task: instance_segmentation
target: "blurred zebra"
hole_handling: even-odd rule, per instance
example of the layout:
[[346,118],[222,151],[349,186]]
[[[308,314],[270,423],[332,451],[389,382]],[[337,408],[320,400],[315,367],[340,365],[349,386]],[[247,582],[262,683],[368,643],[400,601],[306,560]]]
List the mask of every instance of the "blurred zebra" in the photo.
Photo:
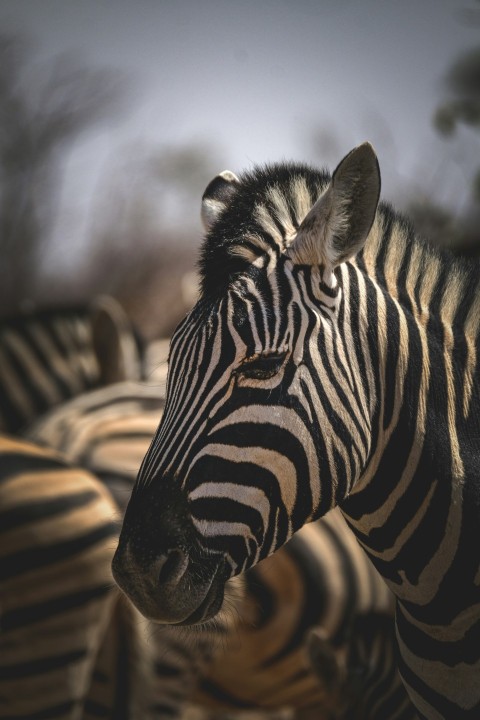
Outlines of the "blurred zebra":
[[118,302],[110,296],[100,296],[87,308],[57,308],[0,319],[0,432],[18,433],[29,423],[51,407],[84,391],[105,384],[125,379],[136,379],[142,376],[142,344]]
[[[295,709],[297,717],[384,720],[405,720],[417,717],[399,675],[395,657],[393,597],[356,541],[338,510],[334,510],[322,519],[304,527],[280,550],[245,573],[243,594],[238,590],[234,605],[239,617],[226,639],[224,652],[219,652],[201,679],[201,690],[196,700],[206,706],[230,711],[261,709],[270,711],[285,708]],[[382,653],[357,652],[359,634],[368,625],[384,649]],[[324,663],[312,662],[307,650],[311,633],[321,638]],[[347,656],[354,671],[344,676],[343,666]],[[358,675],[364,680],[358,688]],[[226,605],[232,602],[226,594]]]
[[[390,614],[386,613],[383,617],[378,613],[367,613],[354,619],[350,631],[350,642],[343,647],[344,653],[332,653],[331,645],[325,642],[325,637],[322,629],[314,628],[308,634],[306,645],[310,666],[323,684],[328,678],[330,690],[339,700],[337,710],[341,717],[354,718],[358,720],[383,720],[394,717],[410,717],[413,711],[412,705],[408,702],[403,712],[397,713],[400,697],[405,698],[406,692],[397,672],[397,664],[394,655],[395,649],[394,624]],[[396,674],[395,682],[392,681],[392,671]]]
[[360,542],[397,597],[396,621],[400,671],[410,696],[424,718],[480,718],[480,489],[478,471],[480,456],[480,260],[451,256],[417,238],[408,222],[380,200],[380,173],[374,149],[367,142],[350,152],[331,175],[302,165],[286,164],[257,169],[238,178],[229,173],[214,179],[204,195],[204,215],[209,229],[201,252],[202,286],[200,300],[171,337],[166,404],[157,434],[145,458],[125,514],[119,545],[113,563],[115,579],[144,615],[159,622],[194,624],[215,616],[222,603],[225,582],[277,550],[302,526],[339,505]]
[[164,405],[163,395],[157,385],[153,386],[138,382],[126,381],[83,393],[70,401],[62,403],[41,417],[25,429],[24,436],[32,441],[59,451],[72,463],[88,469],[107,485],[122,512],[124,511],[142,458],[150,443]]
[[[307,663],[305,644],[308,631],[317,626],[323,633],[324,645],[333,659],[343,657],[355,639],[352,628],[366,615],[378,620],[382,632],[388,616],[393,630],[393,597],[361,549],[339,513],[335,511],[322,520],[304,528],[279,552],[248,572],[240,585],[234,579],[228,587],[223,611],[213,627],[204,627],[199,634],[176,628],[156,628],[144,621],[135,620],[145,639],[143,651],[137,640],[136,657],[142,656],[143,682],[148,678],[152,716],[179,715],[185,703],[190,702],[213,710],[278,709],[289,706],[299,714],[312,707],[322,717],[348,718],[353,705],[345,706],[338,682],[333,692],[328,685],[333,671],[326,673],[322,684]],[[94,390],[57,407],[29,428],[28,438],[61,451],[71,462],[86,467],[106,483],[124,510],[141,461],[150,443],[163,408],[163,397],[157,388],[129,382]],[[373,696],[391,706],[390,719],[411,718],[415,716],[400,681],[393,656],[393,635],[391,629],[387,636],[391,644],[388,662],[382,657],[368,688]],[[156,381],[162,384],[162,377],[157,373]],[[365,668],[372,661],[364,658]],[[199,683],[202,691],[194,693]]]
[[[15,438],[0,435],[0,717],[4,720],[81,720],[88,700],[94,672],[104,676],[108,668],[107,654],[99,654],[118,593],[112,581],[110,568],[112,552],[118,535],[118,512],[107,490],[87,471],[69,466],[54,452]],[[113,706],[112,682],[108,682],[91,707]]]
[[153,655],[150,646],[150,631],[146,632],[144,620],[121,595],[111,578],[111,559],[119,528],[118,509],[102,483],[86,470],[70,465],[56,452],[16,438],[0,435],[0,717],[4,720],[91,720],[95,718],[155,720],[159,716],[151,711]]

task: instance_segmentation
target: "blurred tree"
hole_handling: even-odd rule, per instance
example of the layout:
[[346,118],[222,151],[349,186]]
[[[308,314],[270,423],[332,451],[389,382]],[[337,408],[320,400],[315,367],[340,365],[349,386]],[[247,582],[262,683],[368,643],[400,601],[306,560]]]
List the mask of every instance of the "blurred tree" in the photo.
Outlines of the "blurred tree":
[[458,121],[474,127],[480,127],[480,47],[471,49],[458,58],[447,73],[445,80],[451,98],[437,109],[434,119],[435,127],[445,136],[452,135],[456,128]]
[[180,146],[169,147],[165,146],[150,150],[150,161],[146,166],[151,175],[155,188],[157,205],[162,214],[162,224],[167,225],[171,223],[176,225],[181,224],[183,230],[192,229],[199,226],[201,197],[208,183],[220,172],[226,169],[218,151],[211,143],[199,140]]
[[[196,291],[195,267],[202,230],[200,220],[200,205],[203,192],[210,180],[225,167],[216,150],[206,142],[199,141],[176,147],[140,147],[136,144],[116,154],[115,167],[107,169],[107,179],[99,198],[100,209],[94,230],[91,255],[85,268],[83,281],[90,289],[88,294],[94,294],[100,286],[103,292],[109,292],[120,301],[145,338],[151,339],[169,335],[194,302]],[[106,192],[109,199],[102,200]]]
[[423,236],[433,240],[444,246],[448,246],[455,247],[460,241],[454,215],[449,211],[436,205],[428,196],[420,197],[417,196],[408,203],[408,215],[414,224],[417,231]]
[[[445,80],[447,99],[437,109],[434,116],[434,124],[438,131],[446,137],[451,137],[456,132],[458,124],[463,124],[476,130],[480,130],[480,46],[469,49],[459,56],[446,73]],[[480,8],[465,10],[460,17],[471,25],[480,25]],[[480,205],[480,166],[472,182],[472,190],[473,200]]]
[[[459,125],[465,125],[476,131],[480,131],[480,46],[467,50],[457,58],[446,72],[444,79],[446,99],[437,109],[433,118],[434,125],[440,134],[447,138],[452,137],[457,131]],[[463,253],[480,253],[480,165],[472,179],[470,200],[466,202],[462,215],[456,216],[445,210],[437,207],[429,200],[412,200],[408,209],[417,227],[421,232],[442,244],[446,244]],[[480,7],[460,10],[457,14],[459,19],[470,26],[480,26]],[[476,153],[480,158],[480,153],[478,148]],[[476,142],[480,144],[480,135]]]
[[409,218],[412,222],[417,233],[428,239],[433,243],[450,249],[455,253],[466,255],[478,255],[480,251],[480,237],[479,233],[480,221],[480,214],[478,206],[470,208],[466,214],[462,215],[455,214],[451,211],[437,205],[431,198],[425,196],[413,198],[406,202],[405,207]]
[[210,179],[225,168],[220,167],[218,154],[210,144],[198,141],[182,146],[160,148],[153,153],[150,163],[153,175],[161,182],[175,188],[177,192],[184,193],[190,196],[197,196],[198,202],[200,197],[198,193],[200,188],[204,190]]
[[90,70],[83,67],[71,58],[63,56],[48,64],[32,64],[32,52],[26,42],[14,37],[0,35],[0,311],[4,313],[14,312],[29,301],[36,278],[37,262],[54,219],[58,200],[57,187],[61,154],[78,135],[113,110],[113,102],[121,98],[118,76],[107,70]]

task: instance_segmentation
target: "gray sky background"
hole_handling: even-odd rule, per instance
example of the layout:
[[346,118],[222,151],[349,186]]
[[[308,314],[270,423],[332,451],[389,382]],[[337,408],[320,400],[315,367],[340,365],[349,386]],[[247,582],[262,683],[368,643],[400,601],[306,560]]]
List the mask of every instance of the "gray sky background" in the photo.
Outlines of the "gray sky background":
[[334,133],[341,157],[360,141],[370,140],[378,151],[383,177],[383,196],[393,201],[409,188],[434,195],[436,200],[460,209],[467,195],[469,173],[478,164],[478,141],[473,133],[465,128],[450,142],[439,138],[432,126],[432,115],[443,94],[442,79],[452,60],[462,51],[479,43],[480,26],[461,21],[462,10],[480,8],[473,0],[205,0],[0,0],[0,26],[3,32],[22,32],[36,40],[39,60],[61,52],[73,52],[86,64],[117,68],[127,74],[132,89],[121,115],[78,141],[64,161],[64,188],[60,201],[64,211],[57,231],[74,243],[86,232],[85,212],[97,182],[109,161],[131,141],[160,145],[180,145],[204,140],[218,146],[218,155],[236,172],[260,162],[288,159],[322,163],[318,156],[312,157],[311,136],[316,127]]

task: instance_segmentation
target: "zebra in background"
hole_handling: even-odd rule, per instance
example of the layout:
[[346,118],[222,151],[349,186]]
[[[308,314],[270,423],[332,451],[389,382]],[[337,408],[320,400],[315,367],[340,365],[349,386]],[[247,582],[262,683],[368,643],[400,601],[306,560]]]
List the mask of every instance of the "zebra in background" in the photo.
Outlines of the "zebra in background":
[[105,384],[127,379],[137,379],[143,376],[142,359],[142,345],[119,303],[112,297],[100,296],[87,308],[58,308],[1,319],[0,324],[0,432],[18,433],[37,417],[51,407],[84,391]]
[[141,382],[125,381],[83,393],[67,402],[61,403],[25,429],[24,436],[31,441],[57,450],[74,464],[88,469],[108,487],[122,513],[124,512],[142,459],[147,450],[158,424],[158,417],[163,412],[164,398],[157,385],[151,386]]
[[[112,581],[110,567],[112,552],[119,532],[118,513],[108,492],[89,472],[68,466],[57,453],[18,439],[0,435],[0,716],[5,720],[75,720],[87,717],[90,708],[94,718],[99,707],[113,706],[112,690],[114,682],[102,682],[109,670],[114,678],[118,671],[110,666],[113,659],[101,650],[118,593]],[[96,695],[89,700],[89,694],[94,688]],[[111,716],[120,719],[122,714]]]
[[[355,667],[352,676],[345,676],[342,657],[355,655],[349,647],[357,641],[353,628],[364,618],[369,618],[372,628],[384,633],[386,617],[393,629],[393,597],[358,544],[338,511],[334,511],[325,518],[302,529],[284,548],[245,574],[242,585],[230,580],[221,618],[198,634],[171,627],[155,630],[150,623],[134,621],[142,637],[135,639],[134,667],[140,659],[144,685],[147,677],[152,717],[179,716],[187,702],[213,711],[293,708],[299,717],[312,708],[319,717],[349,718],[360,701],[356,692],[358,672],[366,677],[365,718],[384,720],[382,713],[388,707],[391,720],[413,718],[414,713],[400,680],[393,655],[392,630],[387,635],[390,651],[371,660],[365,656],[349,663]],[[130,382],[123,382],[86,393],[53,409],[30,427],[27,434],[29,439],[62,452],[73,463],[87,468],[108,485],[124,512],[139,467],[153,436],[163,409],[163,398],[158,388]],[[314,628],[321,632],[324,656],[328,655],[329,665],[320,673],[311,671],[305,653],[307,631]],[[341,675],[343,680],[330,689],[336,677]],[[158,372],[155,381],[164,383]]]
[[[246,572],[243,577],[245,586],[243,595],[239,593],[234,606],[239,614],[239,620],[226,639],[224,652],[218,652],[201,679],[201,689],[195,700],[205,706],[229,711],[254,708],[272,711],[284,708],[294,708],[298,718],[397,720],[417,717],[400,678],[394,654],[393,597],[356,541],[338,510],[334,510],[323,518],[303,528],[276,553]],[[383,652],[361,653],[357,651],[359,634],[368,626],[372,633],[371,651],[382,645]],[[317,643],[315,658],[310,654],[312,632]],[[358,677],[364,680],[359,688]],[[227,595],[227,605],[233,603]]]
[[339,505],[356,537],[397,597],[396,619],[400,672],[412,700],[423,718],[479,718],[480,710],[479,453],[480,262],[476,259],[455,258],[417,238],[408,222],[385,203],[378,205],[380,189],[379,161],[367,142],[346,155],[332,175],[302,165],[288,164],[260,168],[237,178],[230,173],[214,179],[204,195],[204,218],[208,226],[201,256],[202,283],[200,300],[172,336],[165,410],[156,435],[143,463],[127,509],[113,565],[115,579],[144,615],[159,622],[188,624],[204,622],[219,612],[227,579],[243,572],[282,546],[299,528]]
[[[351,638],[342,656],[332,654],[331,645],[325,642],[324,632],[314,627],[309,633],[307,641],[307,650],[310,663],[322,684],[328,678],[331,693],[336,695],[340,699],[336,710],[340,715],[357,720],[369,720],[374,717],[380,720],[395,717],[398,699],[393,692],[388,696],[384,693],[374,693],[374,689],[392,685],[391,672],[397,666],[392,654],[394,650],[394,625],[389,614],[384,614],[383,621],[378,614],[366,614],[356,618],[351,629]],[[397,685],[397,691],[405,694],[405,689],[400,690]]]
[[89,472],[69,464],[56,452],[22,439],[0,435],[0,717],[4,720],[94,720],[99,718],[156,720],[164,716],[154,703],[158,684],[150,628],[120,593],[111,576],[111,561],[119,531],[119,512],[108,490]]
[[150,634],[133,608],[120,594],[111,577],[111,559],[119,529],[118,511],[108,491],[91,473],[68,464],[58,453],[23,440],[0,436],[0,717],[4,720],[92,720],[96,718],[156,720],[160,715],[152,711],[154,658],[151,651]]

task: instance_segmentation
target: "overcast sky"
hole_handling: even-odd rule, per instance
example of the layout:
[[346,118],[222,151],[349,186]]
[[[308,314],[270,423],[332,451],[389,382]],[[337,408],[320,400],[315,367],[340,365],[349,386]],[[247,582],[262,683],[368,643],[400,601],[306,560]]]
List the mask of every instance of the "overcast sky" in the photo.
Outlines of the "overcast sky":
[[110,156],[133,139],[162,146],[207,141],[217,145],[225,164],[237,172],[258,162],[286,159],[321,162],[318,156],[312,157],[311,136],[316,127],[336,134],[340,157],[366,138],[377,147],[384,180],[382,193],[392,201],[409,185],[436,195],[437,199],[458,206],[466,192],[466,181],[457,164],[473,168],[477,158],[468,148],[475,138],[464,131],[453,142],[438,138],[432,126],[432,115],[443,94],[442,79],[450,63],[461,51],[480,43],[480,26],[462,21],[464,9],[480,8],[474,0],[135,0],[0,0],[0,26],[4,32],[22,32],[36,40],[39,59],[70,50],[87,64],[117,68],[130,78],[131,96],[120,116],[80,142],[65,161],[65,189],[62,200],[73,218],[81,197],[87,198],[95,176]]

